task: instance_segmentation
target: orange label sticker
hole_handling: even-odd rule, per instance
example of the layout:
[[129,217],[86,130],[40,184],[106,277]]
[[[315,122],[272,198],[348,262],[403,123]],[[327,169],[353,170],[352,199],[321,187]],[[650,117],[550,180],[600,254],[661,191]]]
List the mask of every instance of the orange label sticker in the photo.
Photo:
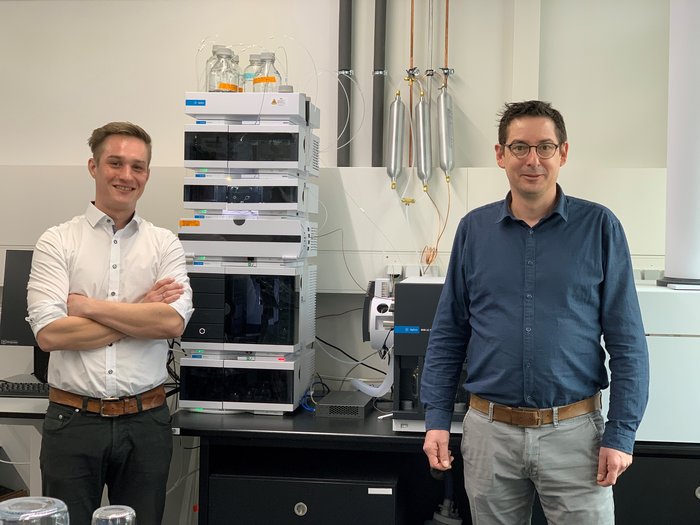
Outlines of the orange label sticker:
[[268,76],[266,77],[260,77],[254,78],[253,82],[254,84],[263,83],[276,83],[276,77],[272,76]]
[[224,90],[236,92],[238,91],[238,89],[237,85],[228,83],[219,83],[218,88],[220,90]]
[[188,227],[186,226],[192,227],[196,227],[200,226],[200,221],[198,220],[180,220],[179,224],[181,228],[182,227]]

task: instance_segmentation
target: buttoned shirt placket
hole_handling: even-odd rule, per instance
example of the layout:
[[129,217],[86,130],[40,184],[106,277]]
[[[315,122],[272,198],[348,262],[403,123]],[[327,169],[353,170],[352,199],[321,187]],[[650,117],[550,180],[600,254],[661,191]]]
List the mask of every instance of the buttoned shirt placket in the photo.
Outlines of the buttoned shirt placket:
[[528,404],[531,402],[534,385],[534,373],[532,364],[535,358],[535,336],[534,332],[535,320],[535,312],[534,308],[536,275],[536,237],[534,228],[522,223],[527,229],[525,237],[525,252],[524,262],[525,266],[524,277],[523,341],[524,345],[523,354],[523,368],[524,380],[523,387],[524,389],[523,396]]
[[[119,292],[120,288],[121,258],[121,245],[123,236],[126,228],[114,232],[114,226],[110,224],[108,227],[112,232],[112,237],[110,245],[110,254],[108,288],[108,295],[107,300],[113,302],[119,302],[120,298]],[[107,392],[117,392],[117,347],[119,340],[108,345],[106,349],[105,375],[106,389]],[[111,220],[106,221],[111,223]]]

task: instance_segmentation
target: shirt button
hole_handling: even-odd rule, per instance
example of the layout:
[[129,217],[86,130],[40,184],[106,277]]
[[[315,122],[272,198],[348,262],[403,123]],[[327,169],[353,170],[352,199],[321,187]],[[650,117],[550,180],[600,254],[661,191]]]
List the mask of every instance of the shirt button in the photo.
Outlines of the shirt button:
[[531,228],[529,231],[530,236],[531,235],[535,234],[534,233],[534,232]]
[[113,374],[113,370],[110,369],[108,372],[109,374]]
[[111,220],[109,219],[106,220],[107,223],[111,223]]
[[531,266],[535,263],[534,262],[530,260],[531,261],[527,261],[527,263],[530,267]]
[[526,296],[528,299],[532,299],[533,296],[531,296],[533,295],[528,293]]
[[528,401],[531,400],[531,396],[527,396],[527,399]]
[[115,296],[116,294],[114,291],[110,293],[111,296]]
[[526,330],[526,332],[531,332],[531,328],[529,327],[527,327]]
[[532,365],[530,363],[526,363],[526,367],[528,368]]
[[116,263],[115,265],[114,263],[112,266],[113,269],[116,269],[117,267]]
[[113,346],[113,343],[109,343],[108,346],[111,347]]
[[116,244],[119,242],[116,240],[114,240],[113,243]]

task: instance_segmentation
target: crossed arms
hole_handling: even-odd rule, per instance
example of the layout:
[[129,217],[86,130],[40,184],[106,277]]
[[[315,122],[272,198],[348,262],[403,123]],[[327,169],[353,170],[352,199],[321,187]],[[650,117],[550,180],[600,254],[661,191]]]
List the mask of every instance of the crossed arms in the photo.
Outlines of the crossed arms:
[[128,336],[140,339],[167,339],[181,336],[184,329],[184,320],[176,310],[168,305],[178,299],[183,293],[183,285],[172,278],[159,280],[146,295],[143,302],[132,304],[92,299],[79,294],[69,294],[67,302],[68,316],[55,320],[40,330],[37,335],[37,341],[42,350],[49,352],[57,350],[88,350],[107,345]]

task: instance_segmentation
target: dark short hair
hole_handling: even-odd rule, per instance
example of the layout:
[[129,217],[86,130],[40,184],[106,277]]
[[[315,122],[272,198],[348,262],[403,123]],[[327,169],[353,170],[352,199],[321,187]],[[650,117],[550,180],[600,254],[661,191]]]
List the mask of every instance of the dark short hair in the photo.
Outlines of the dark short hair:
[[150,166],[152,147],[151,138],[148,133],[139,126],[128,122],[112,122],[94,130],[88,140],[88,144],[91,149],[95,162],[99,164],[99,160],[104,147],[104,143],[109,136],[114,135],[122,135],[134,137],[143,141],[146,145],[148,156],[148,163]]
[[551,103],[537,100],[532,100],[523,102],[505,103],[503,110],[499,113],[500,117],[498,132],[498,139],[500,144],[506,144],[508,133],[508,128],[512,121],[520,118],[531,117],[546,117],[553,121],[559,145],[567,142],[567,135],[564,120],[560,112],[553,108]]

